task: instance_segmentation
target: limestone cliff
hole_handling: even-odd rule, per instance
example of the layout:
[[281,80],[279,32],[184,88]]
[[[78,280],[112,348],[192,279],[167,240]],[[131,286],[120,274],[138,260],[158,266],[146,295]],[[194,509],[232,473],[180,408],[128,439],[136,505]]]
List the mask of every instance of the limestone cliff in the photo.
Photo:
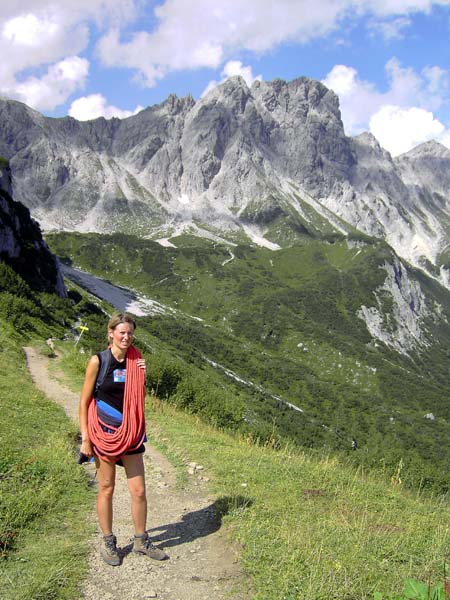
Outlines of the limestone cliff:
[[22,204],[13,200],[11,196],[11,179],[9,166],[6,160],[0,158],[0,259],[9,264],[34,290],[41,291],[53,292],[62,297],[68,296],[57,260],[51,253],[43,238],[38,223],[31,218],[29,210]]

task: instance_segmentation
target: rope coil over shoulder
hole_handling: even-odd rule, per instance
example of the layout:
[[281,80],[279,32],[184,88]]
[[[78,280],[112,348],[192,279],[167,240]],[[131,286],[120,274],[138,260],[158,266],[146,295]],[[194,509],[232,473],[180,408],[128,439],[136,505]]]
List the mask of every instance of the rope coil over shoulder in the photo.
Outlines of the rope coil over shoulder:
[[[127,351],[126,362],[126,374],[123,409],[123,421],[119,427],[114,427],[103,422],[98,416],[96,403],[93,397],[89,405],[88,414],[88,434],[98,456],[106,460],[115,462],[128,452],[135,450],[145,441],[145,414],[144,410],[145,390],[145,370],[137,366],[137,361],[142,355],[134,346],[130,346]],[[101,426],[108,428],[113,433],[106,433]]]

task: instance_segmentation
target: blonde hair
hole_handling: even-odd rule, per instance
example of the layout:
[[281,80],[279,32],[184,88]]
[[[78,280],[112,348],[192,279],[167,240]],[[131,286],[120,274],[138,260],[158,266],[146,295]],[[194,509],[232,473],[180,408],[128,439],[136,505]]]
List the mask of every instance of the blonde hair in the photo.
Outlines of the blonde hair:
[[133,329],[136,329],[136,323],[134,319],[130,315],[126,313],[116,312],[111,317],[108,323],[108,333],[120,324],[123,323],[128,323],[133,325]]

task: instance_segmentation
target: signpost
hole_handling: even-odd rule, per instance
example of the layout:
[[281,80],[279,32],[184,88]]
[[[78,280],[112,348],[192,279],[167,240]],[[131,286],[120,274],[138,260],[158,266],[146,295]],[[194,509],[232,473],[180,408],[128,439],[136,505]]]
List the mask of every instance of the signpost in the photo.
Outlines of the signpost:
[[77,327],[80,331],[80,333],[75,343],[75,347],[77,345],[84,331],[89,331],[89,329],[86,325],[80,325]]

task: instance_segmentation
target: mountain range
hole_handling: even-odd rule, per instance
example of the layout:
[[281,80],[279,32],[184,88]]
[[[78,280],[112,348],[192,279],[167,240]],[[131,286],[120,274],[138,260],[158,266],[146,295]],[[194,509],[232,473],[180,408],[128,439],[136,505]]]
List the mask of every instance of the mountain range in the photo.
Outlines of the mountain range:
[[0,154],[10,161],[15,199],[27,206],[44,231],[125,232],[173,245],[173,237],[183,232],[232,244],[248,242],[276,250],[310,239],[352,239],[366,235],[386,240],[399,256],[431,275],[446,287],[450,287],[449,231],[450,227],[450,150],[432,140],[395,159],[368,132],[352,138],[345,135],[337,96],[319,82],[303,77],[290,81],[255,81],[250,88],[241,77],[232,77],[197,101],[172,95],[159,105],[149,107],[129,118],[80,122],[70,117],[51,119],[16,101],[0,99]]

